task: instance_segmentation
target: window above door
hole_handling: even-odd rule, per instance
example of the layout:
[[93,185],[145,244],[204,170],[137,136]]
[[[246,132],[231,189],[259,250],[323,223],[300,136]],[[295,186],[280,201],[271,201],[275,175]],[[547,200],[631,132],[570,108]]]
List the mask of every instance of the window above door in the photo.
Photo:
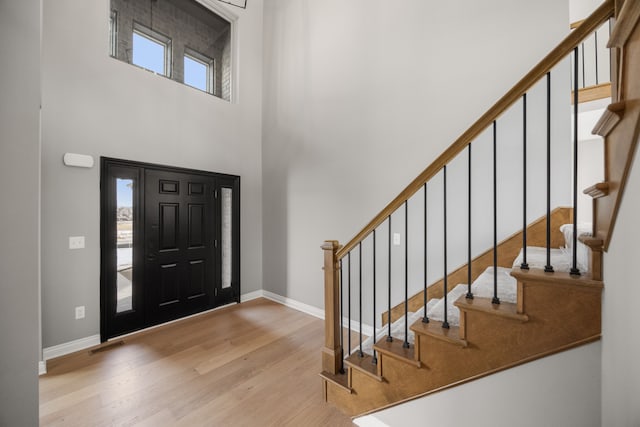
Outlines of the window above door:
[[228,101],[232,99],[233,78],[235,17],[209,0],[110,0],[111,9],[109,17],[109,52],[112,57],[147,70]]

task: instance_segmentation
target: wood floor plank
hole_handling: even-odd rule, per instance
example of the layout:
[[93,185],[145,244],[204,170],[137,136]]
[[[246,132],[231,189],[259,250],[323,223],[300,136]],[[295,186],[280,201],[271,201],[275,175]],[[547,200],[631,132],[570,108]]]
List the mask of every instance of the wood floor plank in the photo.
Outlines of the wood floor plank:
[[352,426],[351,420],[331,405],[323,402],[321,383],[317,373],[321,370],[319,354],[323,343],[323,321],[264,299],[258,299],[125,338],[125,344],[93,355],[86,351],[49,361],[47,374],[40,378],[40,421],[42,426],[274,426]]

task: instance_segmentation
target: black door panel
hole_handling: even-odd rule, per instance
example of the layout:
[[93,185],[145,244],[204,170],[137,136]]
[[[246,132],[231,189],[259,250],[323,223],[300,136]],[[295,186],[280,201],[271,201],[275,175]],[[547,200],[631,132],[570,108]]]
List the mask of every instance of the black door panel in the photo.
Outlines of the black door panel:
[[146,285],[150,295],[150,300],[147,306],[148,316],[157,322],[180,317],[214,307],[215,287],[214,186],[214,178],[210,177],[150,169],[145,170],[145,227],[147,262],[145,268]]

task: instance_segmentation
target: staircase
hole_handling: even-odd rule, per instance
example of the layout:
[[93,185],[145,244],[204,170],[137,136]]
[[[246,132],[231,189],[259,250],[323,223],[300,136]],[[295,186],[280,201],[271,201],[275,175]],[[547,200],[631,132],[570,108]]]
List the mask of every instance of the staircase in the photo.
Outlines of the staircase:
[[[640,130],[640,1],[606,1],[508,92],[344,246],[335,241],[324,242],[325,306],[325,344],[322,354],[324,399],[351,415],[360,415],[425,395],[600,339],[603,283],[602,252],[607,250]],[[577,195],[577,121],[579,100],[577,46],[611,19],[613,25],[610,40],[612,102],[593,131],[604,138],[605,181],[582,190],[593,198],[592,226],[585,234],[578,228]],[[552,139],[551,120],[566,120],[563,111],[553,111],[552,83],[571,57],[571,88],[574,134],[571,149],[572,176],[569,183],[553,182],[555,176],[565,176],[552,166],[554,147],[565,142]],[[536,148],[528,139],[528,127],[546,126],[546,165],[534,165],[545,170],[546,197],[544,215],[532,221],[530,216],[538,209],[532,205],[531,160],[526,160]],[[498,148],[522,143],[521,159],[510,159],[522,164],[522,194],[500,194],[497,183]],[[498,142],[498,131],[515,109],[522,115],[522,141]],[[479,167],[486,174],[493,170],[491,200],[474,200],[479,182],[472,178]],[[465,182],[466,222],[463,226],[447,207],[453,204],[458,210],[462,204],[453,200],[448,184],[457,188]],[[534,102],[540,87],[546,88],[546,124],[533,123],[527,108],[536,108]],[[477,230],[479,205],[493,205],[493,231]],[[572,207],[552,206],[556,196],[552,186],[571,186]],[[472,147],[482,147],[482,139],[491,141],[492,162],[480,164],[472,156]],[[424,288],[410,291],[410,278],[420,269]],[[514,215],[521,217],[519,230],[504,231]],[[466,263],[451,269],[449,258],[466,258]],[[439,266],[440,279],[432,280],[435,261]],[[434,227],[433,213],[437,211],[440,223]]]

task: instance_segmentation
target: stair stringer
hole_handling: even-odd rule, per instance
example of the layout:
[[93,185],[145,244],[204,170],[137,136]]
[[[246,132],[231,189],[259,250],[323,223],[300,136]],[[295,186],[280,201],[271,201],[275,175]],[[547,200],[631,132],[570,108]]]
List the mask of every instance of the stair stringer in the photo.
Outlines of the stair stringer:
[[466,346],[430,333],[421,333],[420,320],[414,324],[420,367],[381,354],[377,357],[383,381],[378,381],[355,369],[348,368],[350,391],[326,382],[326,399],[351,415],[359,415],[447,388],[552,354],[600,339],[602,282],[586,277],[575,277],[565,273],[545,273],[540,270],[521,271],[515,268],[512,274],[518,281],[518,304],[505,303],[495,306],[488,299],[478,298],[471,301],[461,297],[456,303],[461,312],[460,338],[465,340]]
[[640,19],[640,5],[633,1],[626,1],[620,11],[609,42],[609,47],[613,48],[613,56],[618,72],[611,75],[617,80],[612,95],[614,103],[609,106],[593,131],[604,138],[605,183],[608,189],[607,194],[594,200],[593,214],[594,236],[603,240],[603,251],[607,251],[612,237],[618,211],[621,204],[630,169],[633,162],[637,145],[640,140],[640,81],[637,77],[640,72],[640,27],[637,23]]

